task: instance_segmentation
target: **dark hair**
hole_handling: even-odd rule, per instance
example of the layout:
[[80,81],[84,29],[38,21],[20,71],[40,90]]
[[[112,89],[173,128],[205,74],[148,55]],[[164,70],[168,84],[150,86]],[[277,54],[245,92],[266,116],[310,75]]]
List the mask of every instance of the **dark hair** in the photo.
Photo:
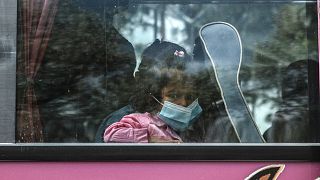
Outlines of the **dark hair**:
[[[184,48],[174,43],[163,41],[155,40],[152,44],[143,51],[140,65],[139,70],[136,74],[137,86],[135,95],[131,98],[131,102],[135,110],[139,112],[148,112],[152,113],[156,111],[160,104],[154,100],[152,96],[156,98],[161,101],[161,90],[173,79],[180,81],[185,81],[187,77],[186,71],[185,71],[187,64],[191,61],[191,57],[187,54]],[[183,51],[184,55],[182,56],[175,55],[176,50],[179,52]]]

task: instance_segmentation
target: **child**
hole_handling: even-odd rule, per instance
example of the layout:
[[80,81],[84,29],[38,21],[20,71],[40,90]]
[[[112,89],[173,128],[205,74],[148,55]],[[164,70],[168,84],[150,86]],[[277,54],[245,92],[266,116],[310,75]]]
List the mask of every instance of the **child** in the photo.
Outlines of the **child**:
[[193,89],[191,76],[185,71],[187,65],[191,60],[190,56],[186,53],[185,49],[176,44],[168,42],[161,42],[158,40],[145,49],[142,55],[142,61],[140,65],[139,70],[136,75],[138,82],[138,86],[136,94],[132,99],[133,105],[136,111],[146,113],[135,113],[124,116],[120,121],[112,124],[105,130],[104,137],[104,142],[140,142],[144,143],[157,142],[171,142],[180,143],[182,140],[177,133],[181,132],[187,129],[196,119],[200,115],[202,110],[197,100],[197,95]]

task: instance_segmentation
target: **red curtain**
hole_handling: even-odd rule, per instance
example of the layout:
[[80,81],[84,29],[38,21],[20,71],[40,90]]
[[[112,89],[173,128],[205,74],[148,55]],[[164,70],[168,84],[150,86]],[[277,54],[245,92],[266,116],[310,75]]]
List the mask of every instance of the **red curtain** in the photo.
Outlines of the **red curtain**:
[[35,78],[43,60],[50,36],[54,20],[57,10],[57,6],[58,0],[21,0],[21,15],[23,46],[22,55],[24,66],[24,74],[26,78],[26,86],[25,88],[22,102],[19,102],[20,108],[19,106],[17,117],[17,142],[43,142],[43,129],[40,117],[39,110],[37,103],[37,98],[34,89],[34,82]]

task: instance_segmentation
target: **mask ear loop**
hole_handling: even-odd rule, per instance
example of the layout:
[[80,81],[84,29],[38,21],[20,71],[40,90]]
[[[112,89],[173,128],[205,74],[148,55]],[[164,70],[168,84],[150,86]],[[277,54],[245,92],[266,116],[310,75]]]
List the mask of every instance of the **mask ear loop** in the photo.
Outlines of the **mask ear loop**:
[[221,102],[216,100],[217,99],[213,96],[212,98],[213,100],[212,104],[213,108],[217,110],[218,114],[221,115],[221,113],[219,105]]
[[148,94],[157,102],[163,106],[165,105],[161,102],[150,93]]

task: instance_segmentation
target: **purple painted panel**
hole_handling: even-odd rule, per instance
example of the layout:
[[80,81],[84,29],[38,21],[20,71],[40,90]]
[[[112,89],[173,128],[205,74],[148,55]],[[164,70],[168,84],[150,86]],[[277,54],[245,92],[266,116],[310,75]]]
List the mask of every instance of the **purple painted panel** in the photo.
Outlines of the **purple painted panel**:
[[129,179],[150,180],[148,179],[157,180],[171,179],[178,180],[188,180],[229,179],[244,179],[257,170],[266,166],[281,164],[285,164],[283,171],[279,173],[278,179],[295,179],[314,180],[320,176],[320,163],[300,163],[270,162],[0,162],[0,169],[1,179],[11,179],[9,180],[21,179],[70,180],[82,180],[93,179],[98,180],[113,179],[120,180]]

